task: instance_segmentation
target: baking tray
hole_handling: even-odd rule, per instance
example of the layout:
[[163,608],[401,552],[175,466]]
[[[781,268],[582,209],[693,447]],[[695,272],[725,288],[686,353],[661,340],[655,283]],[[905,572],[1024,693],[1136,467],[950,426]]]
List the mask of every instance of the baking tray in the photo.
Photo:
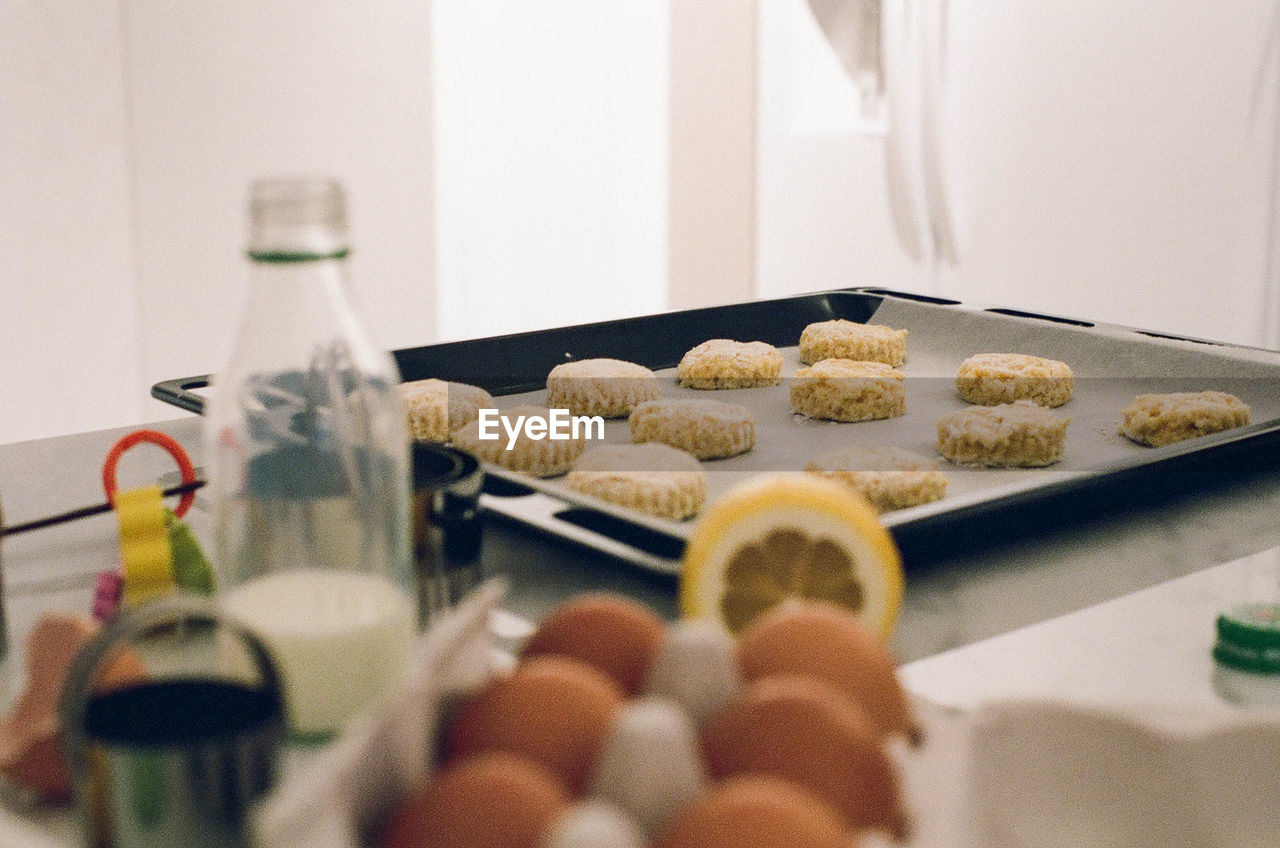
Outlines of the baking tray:
[[[946,469],[951,483],[944,500],[883,515],[911,569],[974,547],[1032,535],[1230,482],[1235,476],[1280,467],[1280,353],[1170,335],[1070,317],[1050,316],[875,288],[855,288],[393,351],[405,381],[433,377],[481,385],[493,394],[500,407],[543,402],[546,374],[556,365],[576,358],[611,357],[638,362],[658,371],[665,395],[708,397],[746,405],[757,417],[757,447],[743,456],[707,463],[710,502],[739,479],[768,470],[802,470],[806,460],[849,443],[890,444],[932,455],[938,417],[967,405],[955,395],[954,370],[970,354],[987,351],[1030,353],[1068,361],[1076,375],[1072,400],[1056,412],[1072,417],[1064,460],[1048,469]],[[855,424],[811,421],[790,412],[787,386],[711,392],[679,388],[673,369],[686,350],[712,337],[767,341],[783,350],[786,376],[799,364],[796,342],[805,325],[835,317],[908,329],[906,373],[907,411],[905,417]],[[557,480],[535,480],[491,465],[483,503],[489,511],[659,572],[675,575],[691,523],[657,519],[573,492]],[[1116,432],[1121,410],[1139,393],[1204,389],[1231,391],[1252,406],[1254,423],[1246,427],[1155,449],[1134,445]],[[163,381],[152,387],[152,396],[188,410],[202,413],[207,375]],[[606,423],[606,442],[629,442],[626,419]]]

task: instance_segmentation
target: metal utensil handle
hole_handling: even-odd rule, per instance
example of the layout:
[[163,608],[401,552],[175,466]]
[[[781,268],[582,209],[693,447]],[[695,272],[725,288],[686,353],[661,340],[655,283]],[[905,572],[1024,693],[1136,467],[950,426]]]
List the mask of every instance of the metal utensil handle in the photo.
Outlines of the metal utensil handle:
[[59,700],[59,716],[68,763],[77,784],[82,785],[88,771],[88,761],[83,726],[93,682],[101,664],[117,644],[133,642],[138,636],[159,625],[173,622],[210,625],[228,630],[246,646],[260,676],[260,688],[272,695],[277,702],[283,703],[282,687],[278,671],[263,641],[246,627],[225,615],[213,602],[197,597],[179,595],[150,602],[135,609],[124,611],[109,622],[77,653],[69,667]]

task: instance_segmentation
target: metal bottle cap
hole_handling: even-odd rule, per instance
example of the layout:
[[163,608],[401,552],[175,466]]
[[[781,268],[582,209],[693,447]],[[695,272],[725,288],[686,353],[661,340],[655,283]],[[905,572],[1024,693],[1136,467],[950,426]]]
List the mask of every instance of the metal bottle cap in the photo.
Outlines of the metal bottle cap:
[[302,259],[344,255],[350,246],[344,188],[338,180],[323,176],[299,176],[258,179],[252,185],[249,207],[251,227],[249,254],[252,258],[262,261],[294,261]]

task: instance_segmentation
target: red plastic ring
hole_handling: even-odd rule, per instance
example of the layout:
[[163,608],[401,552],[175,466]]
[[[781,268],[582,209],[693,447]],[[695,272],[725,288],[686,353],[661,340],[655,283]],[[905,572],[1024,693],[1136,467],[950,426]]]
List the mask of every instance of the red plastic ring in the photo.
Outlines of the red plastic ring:
[[[115,443],[110,449],[104,461],[102,476],[104,490],[108,503],[114,503],[114,495],[117,490],[116,468],[121,457],[128,449],[142,443],[148,443],[156,445],[168,452],[178,465],[183,484],[194,483],[197,479],[195,469],[186,451],[176,440],[164,433],[155,430],[143,429],[128,434]],[[195,492],[187,492],[182,495],[174,512],[176,516],[181,517],[188,511],[195,498]]]

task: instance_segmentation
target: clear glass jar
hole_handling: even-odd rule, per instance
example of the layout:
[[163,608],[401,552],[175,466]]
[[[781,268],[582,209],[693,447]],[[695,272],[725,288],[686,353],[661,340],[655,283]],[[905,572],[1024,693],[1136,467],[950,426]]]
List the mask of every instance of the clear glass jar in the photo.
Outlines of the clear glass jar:
[[271,648],[284,678],[292,730],[301,736],[324,736],[397,683],[410,656],[417,618],[409,542],[409,439],[396,387],[400,380],[392,357],[372,340],[349,298],[347,276],[348,239],[344,195],[336,180],[300,178],[257,181],[251,196],[251,276],[246,306],[228,365],[215,378],[205,424],[212,523],[212,550],[222,605],[261,635]]

